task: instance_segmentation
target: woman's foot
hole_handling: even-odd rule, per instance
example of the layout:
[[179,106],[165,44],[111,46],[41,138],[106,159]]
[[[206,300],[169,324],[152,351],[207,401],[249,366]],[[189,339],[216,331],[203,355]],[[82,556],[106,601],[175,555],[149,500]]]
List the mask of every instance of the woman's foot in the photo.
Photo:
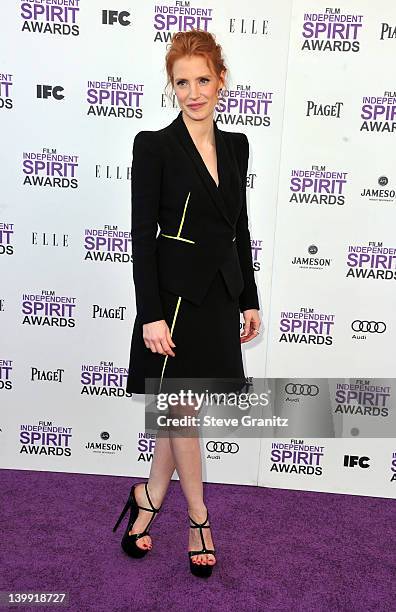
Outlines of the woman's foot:
[[[139,513],[131,529],[128,533],[130,535],[143,532],[146,528],[149,521],[153,514],[152,512],[139,508]],[[134,492],[137,504],[146,508],[151,508],[150,504],[146,494],[144,483],[140,483],[135,486]],[[136,540],[136,545],[143,550],[152,549],[152,541],[150,535],[146,535]],[[147,486],[151,501],[155,508],[159,508],[162,501],[157,499],[155,493],[150,488],[148,484]]]
[[[191,523],[190,521],[189,538],[189,544],[188,551],[193,550],[200,550],[203,548],[199,528],[191,528]],[[192,562],[201,565],[215,565],[216,559],[214,555],[210,553],[208,554],[202,553],[204,554],[198,554],[191,557]],[[207,516],[207,510],[205,506],[203,506],[199,509],[189,509],[188,513],[193,520],[194,521],[202,524],[205,520]],[[205,526],[202,530],[205,543],[205,548],[210,549],[215,549],[211,535],[211,529]],[[209,520],[204,524],[209,526]]]

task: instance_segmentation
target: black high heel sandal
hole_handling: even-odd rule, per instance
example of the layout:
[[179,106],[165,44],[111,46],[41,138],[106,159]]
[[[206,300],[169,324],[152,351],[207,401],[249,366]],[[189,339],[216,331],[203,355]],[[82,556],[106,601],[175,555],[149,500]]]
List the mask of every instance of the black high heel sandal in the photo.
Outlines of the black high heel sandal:
[[215,549],[207,549],[204,539],[202,528],[210,528],[210,526],[204,524],[208,521],[209,517],[208,510],[207,512],[207,517],[203,523],[197,523],[189,516],[190,521],[195,524],[190,526],[190,528],[199,528],[202,545],[203,546],[202,550],[194,550],[188,551],[188,553],[190,564],[190,569],[193,575],[200,577],[210,577],[212,573],[213,565],[208,563],[204,565],[195,563],[192,560],[192,556],[202,554],[211,554],[215,555]]
[[[121,542],[121,546],[125,553],[134,558],[141,558],[145,556],[149,549],[143,549],[136,545],[136,541],[140,538],[149,534],[149,528],[151,523],[161,508],[156,509],[153,505],[149,496],[147,482],[145,484],[145,491],[151,508],[146,508],[138,505],[135,496],[135,488],[139,483],[134,484],[131,489],[127,502],[118,520],[113,528],[113,532],[115,532],[125,515],[128,509],[130,508],[130,517],[124,534]],[[139,533],[130,535],[129,532],[137,518],[140,508],[154,513],[145,529],[145,530]]]

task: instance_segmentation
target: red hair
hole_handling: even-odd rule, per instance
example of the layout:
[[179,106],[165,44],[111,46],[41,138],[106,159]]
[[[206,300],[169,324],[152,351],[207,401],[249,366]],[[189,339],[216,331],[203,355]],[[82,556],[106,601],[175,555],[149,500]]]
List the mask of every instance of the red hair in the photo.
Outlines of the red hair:
[[205,57],[210,68],[219,79],[222,71],[227,71],[222,54],[222,47],[216,43],[215,36],[212,34],[203,30],[193,29],[185,32],[178,32],[173,34],[169,48],[166,54],[165,62],[167,75],[167,86],[173,85],[173,69],[175,61],[183,57],[197,55]]

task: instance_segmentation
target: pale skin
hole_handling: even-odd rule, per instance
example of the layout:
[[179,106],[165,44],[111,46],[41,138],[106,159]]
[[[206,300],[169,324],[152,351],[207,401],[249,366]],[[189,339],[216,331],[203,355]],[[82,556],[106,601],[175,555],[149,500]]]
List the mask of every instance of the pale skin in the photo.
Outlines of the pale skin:
[[[215,74],[204,56],[186,56],[174,61],[172,85],[183,114],[183,119],[198,150],[216,184],[219,182],[218,178],[215,139],[213,125],[213,113],[218,100],[218,90],[224,86],[225,70],[219,75]],[[187,503],[189,515],[197,522],[202,523],[206,518],[207,509],[203,497],[202,468],[201,451],[198,437],[157,437],[148,483],[149,492],[153,505],[157,508],[161,505],[173,474],[176,469]],[[160,320],[143,325],[143,337],[145,344],[152,352],[175,357],[176,346],[171,337],[170,330],[165,320]],[[258,310],[251,309],[243,311],[244,327],[240,343],[251,341],[258,334],[261,323]],[[144,530],[153,513],[139,509],[139,514],[129,534],[138,533]],[[189,529],[189,543],[188,550],[200,550],[202,546],[198,529]],[[134,489],[138,505],[149,507],[143,482]],[[192,561],[198,564],[216,564],[216,557],[212,554],[201,554],[192,556]],[[135,544],[143,549],[152,549],[152,541],[150,535],[138,539]],[[203,533],[207,548],[214,548],[210,529],[204,528]]]

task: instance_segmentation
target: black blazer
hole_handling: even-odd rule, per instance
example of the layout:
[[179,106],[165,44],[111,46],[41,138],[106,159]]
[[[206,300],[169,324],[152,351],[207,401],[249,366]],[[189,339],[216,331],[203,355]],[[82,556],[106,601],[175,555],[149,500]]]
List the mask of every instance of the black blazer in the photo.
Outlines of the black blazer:
[[[132,251],[137,317],[142,324],[165,318],[161,303],[159,289],[161,287],[198,305],[202,302],[216,271],[220,268],[231,295],[239,298],[240,311],[252,308],[260,309],[254,277],[246,201],[246,179],[249,150],[248,140],[244,134],[222,131],[214,124],[219,183],[217,187],[191,137],[180,112],[177,118],[168,126],[157,131],[140,131],[134,139],[132,169]],[[157,223],[161,229],[157,236]]]

